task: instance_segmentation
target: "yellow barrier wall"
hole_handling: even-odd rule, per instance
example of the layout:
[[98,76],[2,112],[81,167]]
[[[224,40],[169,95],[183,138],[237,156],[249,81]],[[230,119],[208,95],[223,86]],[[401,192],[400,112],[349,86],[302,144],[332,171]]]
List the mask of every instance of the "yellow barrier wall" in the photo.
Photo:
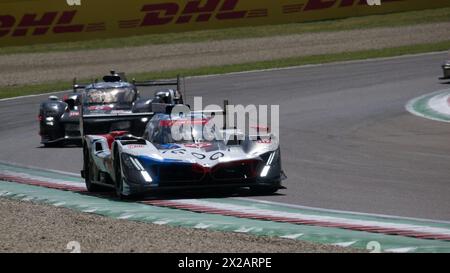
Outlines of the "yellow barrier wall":
[[[365,0],[124,0],[118,1],[108,0],[0,0],[0,46],[18,45],[103,38],[169,32],[254,25],[275,24],[294,22],[299,22],[402,11],[450,6],[450,0],[382,0],[381,6],[369,6]],[[74,5],[70,6],[67,2],[74,4],[81,2],[80,6]]]

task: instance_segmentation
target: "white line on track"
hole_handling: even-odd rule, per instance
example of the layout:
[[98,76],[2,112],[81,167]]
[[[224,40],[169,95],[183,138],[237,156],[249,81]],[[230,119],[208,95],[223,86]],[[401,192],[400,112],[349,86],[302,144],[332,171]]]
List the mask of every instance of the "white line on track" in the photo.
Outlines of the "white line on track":
[[[257,73],[288,70],[303,68],[319,67],[324,66],[331,65],[352,64],[361,63],[374,62],[388,60],[405,59],[405,58],[435,55],[446,53],[448,51],[439,51],[435,52],[431,52],[414,54],[407,54],[399,56],[374,58],[359,60],[344,61],[324,63],[318,64],[311,64],[296,66],[292,66],[279,68],[275,68],[255,70],[242,71],[238,72],[233,72],[218,74],[203,75],[186,77],[186,79],[205,78],[244,74]],[[54,91],[46,93],[29,95],[21,96],[17,97],[0,99],[0,102],[20,99],[41,96],[63,93],[73,91],[71,90],[66,90],[64,91]]]
[[29,95],[15,97],[9,98],[0,99],[0,102],[7,101],[22,99],[24,98],[28,98],[42,96],[56,94],[67,92],[71,92],[73,90],[65,90],[63,91],[55,91],[44,93]]
[[34,166],[26,165],[17,163],[13,163],[1,160],[0,159],[0,164],[4,164],[13,166],[36,170],[37,171],[44,171],[56,173],[73,177],[80,178],[81,180],[80,174],[78,173],[67,172],[59,170],[42,168]]
[[406,247],[404,248],[397,248],[385,249],[384,252],[397,253],[406,253],[411,252],[417,249],[417,247]]
[[208,224],[198,223],[198,224],[194,226],[194,228],[201,229],[205,229],[210,227],[212,225]]
[[342,242],[331,244],[331,245],[343,247],[348,247],[356,243],[358,241],[352,241],[348,242]]
[[308,64],[304,65],[275,68],[264,69],[243,71],[237,72],[232,72],[220,74],[214,74],[186,77],[186,79],[195,78],[204,78],[226,76],[231,75],[235,75],[266,72],[279,71],[297,69],[306,68],[319,67],[331,65],[355,64],[362,63],[367,63],[380,61],[391,60],[403,59],[407,58],[425,56],[430,56],[442,54],[447,53],[447,51],[436,51],[434,52],[430,52],[414,54],[407,54],[399,56],[389,57],[382,57],[376,58],[364,59],[345,61],[341,61],[325,63],[313,64]]
[[303,233],[298,233],[296,234],[292,234],[281,236],[280,236],[281,238],[292,239],[296,239],[304,235]]

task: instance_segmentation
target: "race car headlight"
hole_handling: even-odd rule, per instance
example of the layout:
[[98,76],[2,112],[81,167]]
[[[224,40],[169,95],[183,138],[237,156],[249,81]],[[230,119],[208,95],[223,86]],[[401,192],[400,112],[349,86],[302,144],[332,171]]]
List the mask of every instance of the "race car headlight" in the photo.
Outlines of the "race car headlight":
[[153,181],[151,177],[147,171],[141,171],[141,174],[145,181],[151,183]]
[[276,155],[276,152],[272,152],[269,157],[266,164],[269,165],[271,165],[272,164],[274,159]]
[[49,126],[53,126],[54,124],[54,117],[46,117],[45,120],[45,124]]
[[270,165],[265,165],[262,170],[260,176],[262,177],[266,177],[270,169]]
[[263,158],[265,159],[266,157],[267,159],[264,167],[262,169],[260,175],[260,177],[266,177],[268,174],[272,165],[275,161],[273,161],[277,158],[278,154],[277,151],[274,151],[269,154],[267,158],[267,153]]
[[137,182],[143,179],[146,183],[151,183],[153,180],[150,174],[147,172],[138,159],[130,155],[126,154],[122,154],[122,161],[125,168],[124,169],[124,173],[127,178]]

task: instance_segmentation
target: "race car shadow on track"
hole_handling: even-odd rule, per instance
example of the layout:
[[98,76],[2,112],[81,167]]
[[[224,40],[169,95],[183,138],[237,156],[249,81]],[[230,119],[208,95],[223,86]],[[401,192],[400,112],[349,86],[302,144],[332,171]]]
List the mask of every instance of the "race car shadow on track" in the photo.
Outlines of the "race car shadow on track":
[[73,144],[68,144],[64,146],[52,145],[44,145],[38,146],[35,148],[42,149],[51,149],[64,148],[68,149],[73,148],[79,148],[77,149],[81,148],[81,145]]
[[42,144],[36,148],[81,148],[82,146],[82,145],[81,141],[66,141],[68,142],[64,142],[50,143]]
[[249,189],[245,188],[225,188],[223,189],[218,189],[184,190],[179,189],[161,190],[151,193],[136,195],[121,199],[113,192],[108,191],[96,193],[82,193],[87,195],[92,196],[108,199],[114,201],[134,202],[154,200],[166,200],[189,199],[223,198],[238,197],[247,197],[270,196],[283,196],[286,194],[278,193],[266,194],[258,193]]

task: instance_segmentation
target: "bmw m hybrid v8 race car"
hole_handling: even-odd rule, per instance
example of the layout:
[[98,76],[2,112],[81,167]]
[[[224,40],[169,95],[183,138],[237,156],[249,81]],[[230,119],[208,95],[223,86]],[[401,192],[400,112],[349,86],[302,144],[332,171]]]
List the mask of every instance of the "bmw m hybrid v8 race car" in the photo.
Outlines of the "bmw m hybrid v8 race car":
[[[118,196],[122,197],[149,192],[157,189],[178,188],[247,187],[259,193],[270,194],[275,192],[282,187],[281,182],[285,177],[281,164],[280,149],[278,139],[270,133],[263,140],[259,137],[251,139],[235,129],[218,129],[214,126],[207,126],[209,119],[205,114],[199,113],[193,114],[183,117],[172,117],[168,114],[162,113],[121,115],[116,118],[127,120],[140,119],[153,115],[147,124],[144,135],[140,137],[134,136],[125,131],[116,131],[100,135],[84,135],[83,154],[83,169],[81,173],[85,180],[88,190],[92,192],[103,190],[107,187],[115,190]],[[191,139],[176,140],[172,134],[174,126],[183,126],[189,124],[189,133]],[[222,137],[205,138],[206,131],[209,135]],[[85,116],[81,118],[86,122],[90,117]],[[238,135],[244,136],[240,140],[236,140]]]
[[[124,73],[117,73],[111,70],[111,74],[104,76],[102,82],[97,82],[85,85],[76,84],[74,79],[73,94],[66,96],[61,100],[54,96],[50,96],[49,99],[41,103],[38,117],[40,128],[41,143],[47,146],[64,142],[81,140],[79,125],[80,106],[85,114],[113,114],[122,113],[145,112],[152,111],[152,106],[159,104],[173,104],[184,103],[180,91],[180,82],[179,78],[175,81],[161,81],[127,82]],[[97,124],[95,120],[91,120],[92,128],[96,128],[102,131],[128,129],[128,122],[117,123],[113,123],[103,120]],[[156,91],[153,99],[141,99],[137,87],[140,86],[176,86],[176,89],[164,89]],[[76,92],[80,89],[84,90],[81,92]],[[106,129],[99,127],[109,127]]]

